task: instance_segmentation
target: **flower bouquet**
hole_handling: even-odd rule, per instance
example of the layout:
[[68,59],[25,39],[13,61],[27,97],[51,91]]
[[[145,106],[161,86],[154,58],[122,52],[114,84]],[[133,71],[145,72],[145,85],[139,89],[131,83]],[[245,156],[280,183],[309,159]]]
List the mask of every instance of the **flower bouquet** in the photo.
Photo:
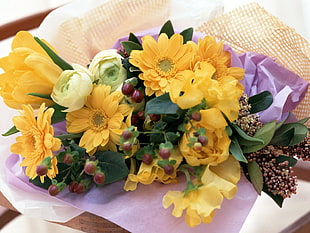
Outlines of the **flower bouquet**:
[[237,193],[239,180],[245,177],[259,195],[264,191],[281,207],[284,199],[296,193],[297,178],[293,174],[293,167],[298,159],[309,160],[309,131],[307,124],[309,113],[291,113],[307,94],[308,82],[270,57],[253,51],[239,54],[241,48],[234,49],[210,34],[206,34],[204,29],[217,30],[202,24],[200,33],[192,28],[178,29],[174,28],[172,21],[168,20],[160,27],[136,33],[128,31],[129,36],[121,38],[110,47],[99,51],[85,64],[69,62],[45,40],[33,36],[28,32],[19,32],[13,40],[11,53],[0,60],[0,67],[5,71],[0,76],[0,93],[6,105],[15,109],[22,109],[19,116],[12,117],[13,127],[6,132],[5,137],[20,132],[10,150],[21,157],[20,165],[32,184],[46,190],[51,195],[65,197],[70,191],[76,200],[90,190],[97,189],[103,196],[114,183],[119,188],[134,194],[142,185],[145,190],[156,183],[164,184],[170,190],[162,196],[162,206],[171,210],[174,217],[184,216],[186,224],[191,227],[204,223],[211,223],[216,212],[222,206],[224,199],[233,199]]

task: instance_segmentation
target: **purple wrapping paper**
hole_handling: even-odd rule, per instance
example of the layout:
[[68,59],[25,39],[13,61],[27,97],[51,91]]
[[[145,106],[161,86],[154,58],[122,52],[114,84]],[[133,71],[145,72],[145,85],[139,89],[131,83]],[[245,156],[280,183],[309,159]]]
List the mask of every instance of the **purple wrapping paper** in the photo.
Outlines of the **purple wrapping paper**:
[[139,185],[138,189],[132,192],[127,192],[123,190],[124,181],[117,182],[100,188],[93,188],[88,192],[80,195],[69,193],[66,189],[56,197],[50,197],[45,190],[39,188],[28,182],[28,179],[21,171],[20,165],[21,159],[19,155],[12,154],[8,159],[6,163],[8,182],[12,185],[29,193],[38,192],[45,194],[47,198],[56,198],[71,206],[81,209],[105,218],[123,227],[131,232],[142,233],[146,232],[150,233],[167,232],[189,233],[193,232],[197,233],[201,232],[216,233],[235,233],[239,232],[250,210],[256,199],[257,195],[251,184],[243,176],[238,184],[239,190],[233,200],[224,200],[221,210],[217,210],[214,218],[212,224],[202,224],[194,228],[188,227],[183,218],[176,218],[171,215],[172,208],[164,209],[161,203],[163,195],[169,190],[183,190],[185,179],[181,179],[180,183],[176,184],[165,185],[158,183],[154,183],[150,185]]

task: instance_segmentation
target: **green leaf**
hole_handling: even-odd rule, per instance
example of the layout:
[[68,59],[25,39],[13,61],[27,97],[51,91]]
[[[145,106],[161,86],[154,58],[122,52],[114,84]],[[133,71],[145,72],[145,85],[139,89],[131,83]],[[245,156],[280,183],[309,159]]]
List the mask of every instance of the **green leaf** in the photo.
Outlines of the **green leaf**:
[[56,65],[57,65],[63,70],[73,70],[73,67],[64,60],[59,56],[47,45],[41,40],[37,37],[34,37],[35,41],[41,46],[53,61]]
[[145,110],[146,115],[151,114],[177,114],[180,109],[177,104],[173,103],[170,98],[169,95],[169,93],[166,93],[162,95],[151,100],[147,102]]
[[189,28],[184,30],[180,33],[183,37],[183,43],[186,44],[186,42],[187,42],[192,40],[193,32],[193,28]]
[[52,100],[51,96],[48,94],[33,93],[29,93],[26,95],[29,95],[41,98],[45,99]]
[[172,143],[176,143],[180,137],[180,133],[179,132],[173,133],[175,132],[167,132],[166,135],[167,140],[171,141]]
[[161,29],[159,34],[164,33],[168,36],[169,39],[174,33],[174,30],[172,24],[170,20],[168,20],[163,26]]
[[278,163],[282,163],[286,161],[290,162],[289,163],[288,166],[291,167],[295,166],[297,162],[297,159],[294,158],[289,156],[281,155],[278,157],[276,157],[276,162]]
[[269,144],[272,145],[285,146],[289,145],[292,138],[293,136],[294,138],[294,128],[291,128],[286,131],[279,133],[278,134],[276,130],[275,136],[272,139]]
[[100,166],[102,172],[104,172],[105,176],[105,180],[104,184],[107,184],[115,182],[127,176],[129,172],[128,168],[125,162],[125,160],[123,154],[117,152],[105,151],[100,151],[95,153],[95,157],[99,160],[99,162],[98,166]]
[[308,118],[304,118],[298,121],[297,123],[304,124],[310,119],[310,117],[306,117]]
[[263,190],[263,176],[259,166],[255,161],[254,161],[247,163],[247,167],[250,179],[253,186],[259,195],[261,195],[261,191]]
[[263,144],[251,146],[246,146],[243,148],[243,152],[245,153],[249,153],[257,151],[268,145],[269,143],[272,139],[275,132],[276,126],[276,121],[272,121],[265,124],[260,128],[257,131],[254,136],[254,138],[262,139],[264,142]]
[[122,44],[122,45],[125,50],[128,54],[130,54],[132,50],[142,50],[142,46],[140,44],[130,41],[124,41],[120,43]]
[[294,129],[294,135],[292,136],[290,141],[288,145],[286,146],[292,146],[297,145],[302,141],[304,140],[307,135],[308,131],[309,131],[307,127],[307,126],[304,125],[299,123],[288,123],[288,124],[281,125],[283,126],[275,133],[279,134],[278,133],[286,132],[292,129]]
[[70,139],[79,138],[84,134],[82,133],[77,133],[73,134],[69,133],[70,134],[64,134],[55,136],[55,137],[60,139],[63,140]]
[[234,123],[231,123],[230,125],[233,129],[235,133],[234,134],[237,138],[240,145],[249,146],[259,145],[263,145],[264,142],[265,141],[259,138],[252,137],[246,134],[243,130],[239,128],[239,126]]
[[55,103],[50,106],[49,107],[49,108],[53,108],[55,110],[52,116],[52,119],[51,120],[52,124],[58,123],[64,121],[65,121],[67,112],[64,112],[62,111],[68,108],[59,105]]
[[264,91],[256,95],[249,97],[248,103],[252,106],[251,107],[250,113],[252,114],[260,112],[268,108],[273,102],[273,98],[272,94],[268,91]]
[[229,150],[231,154],[232,154],[235,159],[241,162],[248,163],[247,159],[246,159],[236,137],[232,135],[231,142]]
[[1,135],[4,136],[9,136],[19,132],[19,131],[16,127],[15,125],[8,130],[8,131]]
[[278,195],[274,195],[272,192],[268,191],[268,187],[264,185],[263,190],[266,194],[270,196],[280,208],[282,207],[283,203],[284,200],[282,196]]
[[129,36],[128,41],[134,42],[135,43],[141,45],[141,44],[138,38],[132,33],[130,33]]

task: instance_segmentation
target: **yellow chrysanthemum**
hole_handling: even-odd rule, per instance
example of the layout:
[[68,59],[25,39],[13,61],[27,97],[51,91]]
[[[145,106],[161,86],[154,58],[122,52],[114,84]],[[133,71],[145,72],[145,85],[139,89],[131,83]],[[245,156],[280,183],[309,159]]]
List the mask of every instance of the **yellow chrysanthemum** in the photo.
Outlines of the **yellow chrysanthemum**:
[[[55,109],[50,108],[44,112],[45,106],[43,102],[38,111],[37,118],[36,120],[33,108],[29,105],[23,105],[23,109],[24,111],[21,116],[17,116],[13,117],[13,122],[17,129],[21,132],[22,136],[18,136],[15,143],[11,146],[11,150],[13,153],[20,154],[24,159],[21,164],[21,166],[26,166],[26,175],[31,179],[37,178],[36,169],[37,165],[39,165],[44,158],[53,156],[52,152],[60,149],[61,143],[59,139],[54,137],[54,130],[51,124],[51,118]],[[51,161],[52,164],[51,169],[48,169],[47,176],[51,179],[55,177],[58,173],[57,164],[57,159],[54,157]],[[41,176],[41,182],[43,182],[45,176]]]
[[[226,160],[229,156],[229,152],[230,140],[225,130],[227,123],[224,118],[222,114],[219,110],[215,108],[200,111],[201,117],[201,121],[196,121],[192,120],[192,122],[187,124],[187,128],[188,132],[184,134],[181,140],[179,147],[182,154],[185,158],[188,164],[192,166],[209,165],[216,165]],[[187,146],[190,142],[190,139],[196,131],[194,128],[197,129],[204,128],[206,131],[206,136],[208,141],[206,145],[202,146],[202,150],[196,150],[193,145],[192,147]]]
[[163,199],[162,204],[167,209],[170,205],[174,204],[172,215],[176,217],[181,217],[185,209],[185,219],[188,226],[193,227],[199,225],[201,222],[206,223],[210,223],[212,220],[216,209],[220,208],[224,198],[231,199],[234,197],[238,189],[236,185],[240,178],[240,164],[231,156],[226,161],[216,166],[207,166],[202,176],[201,183],[202,185],[195,191],[190,191],[187,196],[184,196],[184,192],[176,191],[171,191],[167,192]]
[[12,108],[18,109],[22,109],[22,104],[31,104],[33,108],[38,108],[43,101],[48,105],[52,103],[52,101],[28,95],[30,93],[51,94],[52,90],[62,71],[52,60],[35,40],[29,32],[23,31],[17,33],[12,43],[12,52],[6,57],[0,58],[0,68],[3,68],[4,73],[0,75],[0,93],[6,105]]
[[183,37],[179,34],[175,34],[169,39],[165,33],[161,33],[157,43],[154,38],[148,35],[142,38],[142,44],[143,50],[132,50],[130,57],[130,62],[135,66],[139,68],[142,72],[138,77],[144,81],[146,95],[150,96],[155,93],[156,97],[157,96],[169,91],[169,86],[172,80],[174,80],[177,74],[181,71],[189,69],[191,60],[193,55],[191,46],[188,44],[183,44]]
[[131,114],[132,110],[128,105],[119,103],[122,101],[123,97],[122,93],[118,91],[110,93],[111,87],[104,85],[98,85],[94,87],[92,94],[88,96],[85,104],[86,106],[76,111],[68,113],[66,117],[67,123],[67,131],[71,133],[77,133],[84,132],[80,141],[79,146],[85,148],[88,153],[94,154],[99,146],[102,149],[115,151],[117,150],[116,145],[119,145],[120,137],[123,130],[129,127],[129,124],[124,122],[125,117]]
[[170,160],[174,160],[177,162],[172,166],[174,167],[174,171],[171,175],[167,175],[164,171],[164,169],[159,166],[158,166],[157,162],[160,160],[158,155],[157,154],[158,158],[154,159],[153,159],[152,163],[148,165],[144,163],[141,163],[139,170],[137,174],[133,174],[133,170],[135,169],[131,169],[131,173],[129,174],[126,182],[124,188],[127,191],[132,191],[136,189],[137,188],[137,184],[140,183],[147,185],[152,183],[156,181],[167,184],[169,183],[173,183],[177,182],[176,174],[177,168],[180,164],[182,162],[183,158],[178,148],[175,148],[173,153],[171,155]]

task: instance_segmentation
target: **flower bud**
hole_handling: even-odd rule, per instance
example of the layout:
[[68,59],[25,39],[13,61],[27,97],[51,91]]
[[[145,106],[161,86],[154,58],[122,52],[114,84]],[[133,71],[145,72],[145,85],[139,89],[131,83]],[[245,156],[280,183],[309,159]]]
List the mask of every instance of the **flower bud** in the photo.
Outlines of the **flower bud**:
[[117,90],[121,85],[122,87],[123,83],[127,77],[127,72],[125,68],[123,67],[122,62],[122,56],[114,49],[110,49],[108,50],[104,50],[95,55],[95,56],[90,64],[89,69],[91,73],[92,73],[99,84],[103,84],[111,86],[111,92]]
[[54,87],[52,92],[51,97],[53,101],[60,105],[69,108],[63,111],[66,112],[71,112],[79,109],[83,107],[85,102],[85,97],[89,95],[93,88],[93,84],[94,78],[92,74],[88,70],[83,67],[79,65],[73,65],[74,70],[67,70],[63,71]]

